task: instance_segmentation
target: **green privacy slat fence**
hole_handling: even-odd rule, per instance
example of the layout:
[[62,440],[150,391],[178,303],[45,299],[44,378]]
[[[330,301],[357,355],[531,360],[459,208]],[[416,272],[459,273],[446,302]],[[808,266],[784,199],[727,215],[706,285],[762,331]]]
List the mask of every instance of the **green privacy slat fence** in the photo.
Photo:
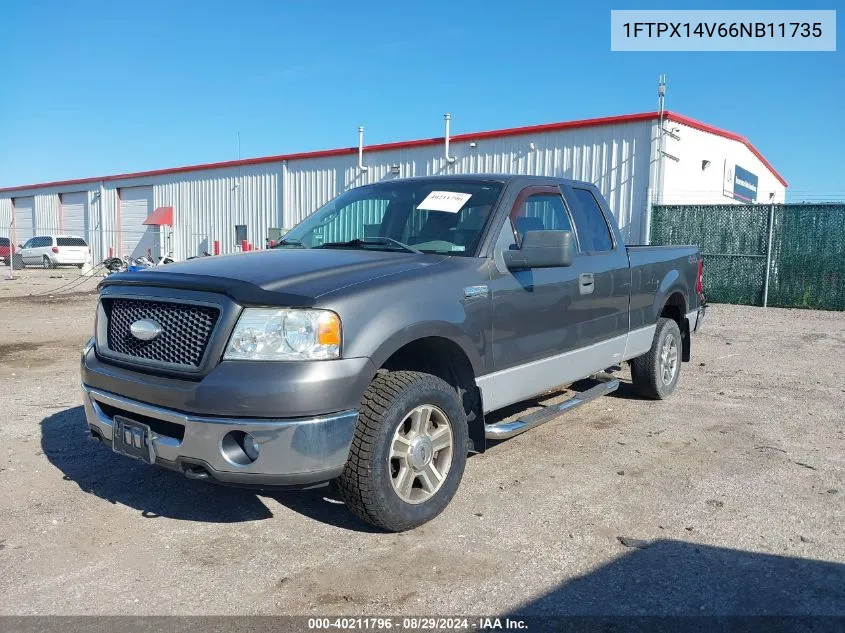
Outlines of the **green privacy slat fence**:
[[[767,304],[771,306],[845,310],[845,204],[786,204],[772,205],[658,205],[653,207],[651,226],[651,243],[656,244],[698,244],[705,260],[705,291],[709,301],[763,306],[767,261],[770,261]],[[768,256],[769,217],[773,217],[771,259]]]
[[801,307],[840,310],[845,310],[845,204],[832,205],[808,205],[794,204],[776,208],[774,227],[771,278],[769,289],[769,305],[788,307]]

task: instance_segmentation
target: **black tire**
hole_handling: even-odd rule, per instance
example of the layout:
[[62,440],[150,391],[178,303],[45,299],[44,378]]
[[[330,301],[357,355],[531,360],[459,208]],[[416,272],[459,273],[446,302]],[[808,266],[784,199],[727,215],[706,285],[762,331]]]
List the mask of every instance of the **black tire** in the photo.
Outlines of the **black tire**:
[[85,264],[77,264],[76,267],[81,270],[83,269]]
[[[389,531],[405,531],[430,521],[442,512],[454,496],[463,474],[468,454],[468,428],[464,411],[455,389],[443,380],[430,374],[408,371],[397,371],[377,374],[363,396],[356,429],[347,463],[339,481],[339,491],[348,508],[364,521]],[[433,405],[446,415],[452,430],[453,445],[450,465],[442,484],[431,497],[420,503],[408,503],[399,496],[392,483],[391,465],[388,459],[395,432],[413,410],[420,405]]]
[[[640,395],[647,398],[663,400],[674,392],[678,384],[682,362],[682,340],[680,330],[677,323],[673,320],[668,318],[659,318],[651,348],[647,353],[630,361],[633,389]],[[665,345],[670,345],[674,341],[675,357],[675,368],[670,381],[664,380],[664,364],[662,360],[662,353]]]
[[45,269],[50,269],[54,268],[48,257],[45,254],[42,259],[42,268]]

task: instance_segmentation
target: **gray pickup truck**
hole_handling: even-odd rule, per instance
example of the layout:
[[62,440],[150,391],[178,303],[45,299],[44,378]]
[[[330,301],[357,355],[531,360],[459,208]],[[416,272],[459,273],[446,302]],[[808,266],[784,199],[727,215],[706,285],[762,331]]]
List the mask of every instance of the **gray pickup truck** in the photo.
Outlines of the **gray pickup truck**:
[[[593,184],[542,177],[474,175],[391,180],[348,190],[308,217],[271,250],[194,260],[107,277],[101,284],[94,336],[84,349],[81,366],[86,416],[92,435],[121,454],[179,471],[192,479],[255,487],[308,487],[333,482],[349,508],[360,518],[388,530],[406,530],[432,519],[449,503],[459,485],[469,453],[485,451],[486,441],[511,437],[618,387],[619,382],[604,371],[629,361],[634,389],[644,397],[662,399],[675,391],[682,362],[690,359],[690,334],[700,326],[704,313],[701,257],[694,247],[626,247],[607,205]],[[485,414],[599,373],[603,379],[571,399],[513,421],[488,422]]]

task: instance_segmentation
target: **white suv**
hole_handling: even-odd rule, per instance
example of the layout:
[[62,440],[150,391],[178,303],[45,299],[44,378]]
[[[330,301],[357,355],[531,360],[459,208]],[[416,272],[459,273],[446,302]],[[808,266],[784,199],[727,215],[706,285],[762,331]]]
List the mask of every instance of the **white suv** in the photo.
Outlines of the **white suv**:
[[20,257],[24,266],[40,266],[44,268],[53,268],[64,265],[72,265],[81,268],[92,260],[89,246],[83,238],[74,236],[60,235],[62,236],[37,236],[32,238],[20,247]]

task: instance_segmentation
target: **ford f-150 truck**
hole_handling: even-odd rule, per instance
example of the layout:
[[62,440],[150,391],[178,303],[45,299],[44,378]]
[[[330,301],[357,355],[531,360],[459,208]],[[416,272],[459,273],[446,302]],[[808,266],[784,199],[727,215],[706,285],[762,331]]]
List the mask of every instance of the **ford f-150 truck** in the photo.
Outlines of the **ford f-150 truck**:
[[[468,454],[485,450],[486,441],[510,437],[619,386],[605,370],[630,362],[633,388],[644,397],[662,399],[673,393],[704,313],[701,257],[694,247],[626,247],[613,217],[595,185],[543,177],[475,175],[418,178],[384,181],[348,190],[292,228],[272,250],[192,260],[109,277],[101,283],[94,336],[84,349],[81,366],[86,416],[92,435],[119,453],[182,472],[191,479],[258,487],[307,487],[333,482],[349,508],[362,519],[388,530],[406,530],[432,519],[450,502],[461,480]],[[512,421],[487,423],[487,413],[599,373],[604,380],[569,400]]]

